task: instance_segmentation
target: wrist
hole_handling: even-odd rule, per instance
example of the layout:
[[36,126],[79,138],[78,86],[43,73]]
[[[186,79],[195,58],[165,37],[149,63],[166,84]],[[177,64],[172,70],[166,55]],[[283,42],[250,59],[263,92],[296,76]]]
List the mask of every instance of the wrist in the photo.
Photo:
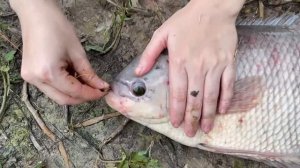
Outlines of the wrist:
[[214,16],[218,18],[214,18],[217,19],[221,20],[219,21],[227,20],[235,22],[236,19],[242,7],[245,2],[245,0],[229,0],[225,2],[226,1],[218,0],[192,0],[187,4],[192,8],[194,8],[194,10],[201,14]]
[[53,23],[57,24],[63,20],[67,20],[60,9],[57,3],[56,4],[57,0],[10,0],[10,4],[12,8],[17,14],[18,15],[21,26],[23,38],[25,38],[25,34],[26,35],[31,33],[33,28],[40,28],[50,24],[50,27]]
[[58,8],[56,4],[56,0],[9,0],[11,8],[15,11],[21,21],[22,18],[30,17],[35,15],[39,15],[39,13],[44,11],[47,8]]

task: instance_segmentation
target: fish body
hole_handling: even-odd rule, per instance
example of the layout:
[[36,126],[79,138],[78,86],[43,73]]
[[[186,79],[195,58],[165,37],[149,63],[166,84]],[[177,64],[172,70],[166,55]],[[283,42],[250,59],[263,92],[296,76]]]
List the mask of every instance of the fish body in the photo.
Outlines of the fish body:
[[138,58],[136,59],[117,76],[112,86],[112,90],[106,97],[106,101],[110,106],[129,118],[158,132],[182,144],[193,147],[214,152],[232,155],[240,157],[264,162],[275,167],[300,167],[300,18],[297,14],[278,18],[271,18],[267,20],[244,20],[239,22],[237,26],[239,41],[236,57],[237,72],[232,103],[228,113],[223,115],[219,114],[216,117],[213,130],[206,134],[199,129],[194,137],[187,137],[182,127],[174,128],[169,120],[168,107],[168,56],[162,54],[158,59],[152,70],[144,76],[138,78],[134,74],[134,70],[137,66]]

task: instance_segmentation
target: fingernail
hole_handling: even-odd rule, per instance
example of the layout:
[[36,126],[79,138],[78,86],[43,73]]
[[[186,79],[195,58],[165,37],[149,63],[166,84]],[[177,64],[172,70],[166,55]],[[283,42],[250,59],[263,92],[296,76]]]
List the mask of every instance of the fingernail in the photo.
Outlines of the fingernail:
[[173,127],[177,128],[181,125],[180,124],[179,122],[172,122]]
[[109,85],[108,87],[100,89],[101,92],[107,92],[111,90],[111,87]]
[[107,92],[111,89],[109,84],[105,82],[103,82],[101,83],[101,87],[100,91],[103,92]]
[[222,114],[226,113],[226,110],[223,108],[218,111]]
[[190,137],[194,137],[195,135],[195,131],[191,130],[187,130],[186,133],[187,136]]
[[143,67],[142,66],[138,66],[136,70],[136,75],[141,75],[143,70]]
[[108,88],[110,85],[108,83],[104,82],[102,84],[103,87]]
[[205,126],[204,124],[203,131],[206,133],[210,132],[212,128],[212,124],[206,124]]

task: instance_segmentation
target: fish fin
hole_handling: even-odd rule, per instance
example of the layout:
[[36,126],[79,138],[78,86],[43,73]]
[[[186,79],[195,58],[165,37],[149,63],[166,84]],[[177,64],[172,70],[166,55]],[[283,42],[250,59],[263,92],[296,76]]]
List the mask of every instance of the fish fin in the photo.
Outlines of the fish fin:
[[295,168],[299,168],[300,166],[300,153],[292,154],[280,154],[264,152],[248,151],[229,149],[228,149],[217,147],[213,147],[207,144],[200,144],[196,147],[203,150],[214,152],[217,153],[226,154],[234,156],[245,159],[248,159],[260,162],[262,162],[268,165],[278,167]]
[[255,76],[251,77],[247,77],[239,80],[235,82],[234,89],[233,97],[231,101],[231,104],[228,110],[228,113],[243,112],[249,111],[250,110],[254,108],[261,102],[262,96],[264,89],[262,81],[262,78],[258,76]]
[[261,18],[248,18],[240,19],[242,18],[237,19],[236,24],[238,29],[246,29],[258,31],[260,30],[263,31],[275,31],[273,32],[280,31],[285,31],[287,30],[299,32],[300,24],[300,14],[287,13],[280,16],[274,16],[263,19]]

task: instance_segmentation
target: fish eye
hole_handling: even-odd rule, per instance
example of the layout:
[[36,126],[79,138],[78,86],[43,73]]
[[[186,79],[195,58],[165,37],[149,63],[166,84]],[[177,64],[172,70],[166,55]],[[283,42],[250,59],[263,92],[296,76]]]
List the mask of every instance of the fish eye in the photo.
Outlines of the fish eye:
[[142,96],[144,95],[146,91],[146,87],[144,82],[142,81],[137,81],[133,83],[132,86],[132,92],[134,95],[140,97],[138,96]]

